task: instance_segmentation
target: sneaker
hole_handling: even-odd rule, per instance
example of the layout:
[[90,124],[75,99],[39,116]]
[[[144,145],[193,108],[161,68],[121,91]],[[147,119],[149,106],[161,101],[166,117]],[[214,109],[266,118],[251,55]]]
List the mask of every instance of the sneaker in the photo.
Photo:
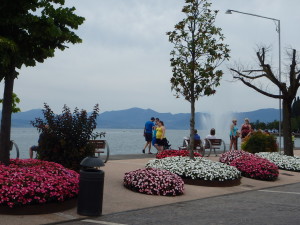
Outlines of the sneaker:
[[154,154],[151,152],[147,153],[150,154]]
[[145,154],[145,149],[143,149],[142,152],[143,153]]

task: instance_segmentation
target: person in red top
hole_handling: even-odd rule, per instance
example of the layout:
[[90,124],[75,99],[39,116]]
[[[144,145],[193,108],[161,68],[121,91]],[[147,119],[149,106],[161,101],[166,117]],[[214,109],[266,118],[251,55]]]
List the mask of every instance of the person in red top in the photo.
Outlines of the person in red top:
[[247,118],[246,117],[244,121],[246,122],[242,125],[241,129],[241,133],[242,139],[246,137],[252,130],[252,128],[249,122],[249,119]]

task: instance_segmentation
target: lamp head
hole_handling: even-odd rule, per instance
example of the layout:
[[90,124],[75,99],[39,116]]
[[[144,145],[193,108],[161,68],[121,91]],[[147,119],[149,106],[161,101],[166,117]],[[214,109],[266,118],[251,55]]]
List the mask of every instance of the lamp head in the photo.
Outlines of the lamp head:
[[232,10],[228,9],[225,13],[226,14],[232,14]]
[[105,166],[104,162],[99,158],[94,156],[90,156],[92,157],[87,157],[82,160],[80,164],[82,167],[87,168],[94,169],[98,169],[100,167]]

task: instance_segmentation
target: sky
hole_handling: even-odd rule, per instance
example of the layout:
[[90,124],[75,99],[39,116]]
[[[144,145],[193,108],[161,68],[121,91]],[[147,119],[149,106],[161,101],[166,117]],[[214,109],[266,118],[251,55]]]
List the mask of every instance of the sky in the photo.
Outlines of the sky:
[[[170,79],[172,75],[172,70],[170,66],[170,52],[174,46],[168,41],[167,31],[174,31],[174,26],[185,16],[181,11],[185,0],[88,0],[82,1],[66,0],[67,6],[75,6],[77,15],[85,17],[85,21],[76,32],[83,40],[82,44],[71,45],[64,51],[56,50],[55,57],[47,59],[43,64],[39,63],[34,67],[22,68],[18,78],[15,82],[14,92],[20,97],[21,101],[19,105],[22,111],[39,108],[43,108],[43,104],[47,103],[56,113],[60,113],[65,103],[72,111],[75,107],[92,111],[94,104],[99,103],[101,112],[126,109],[137,107],[145,109],[149,108],[159,112],[182,113],[190,112],[190,104],[182,98],[177,99],[171,89]],[[299,0],[253,0],[249,1],[231,0],[213,0],[211,8],[219,11],[216,21],[216,26],[220,27],[226,39],[224,43],[228,44],[231,51],[231,58],[219,68],[224,71],[224,75],[215,95],[201,98],[196,102],[196,112],[242,112],[251,111],[263,108],[279,108],[279,101],[262,95],[247,87],[240,82],[232,82],[232,75],[228,69],[237,65],[242,65],[254,68],[256,62],[255,53],[257,46],[270,46],[271,51],[269,56],[275,72],[278,72],[278,35],[274,21],[257,17],[235,13],[229,15],[224,13],[229,9],[280,19],[281,25],[282,77],[290,61],[285,51],[291,48],[300,50],[300,31],[297,25],[300,20],[299,8],[300,4]],[[3,92],[3,84],[1,84],[1,92]]]

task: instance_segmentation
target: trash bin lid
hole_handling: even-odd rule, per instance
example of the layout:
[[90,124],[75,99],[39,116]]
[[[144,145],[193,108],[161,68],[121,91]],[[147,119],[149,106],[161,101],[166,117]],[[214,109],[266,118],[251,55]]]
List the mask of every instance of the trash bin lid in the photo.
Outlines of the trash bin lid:
[[82,160],[80,164],[80,165],[84,167],[88,167],[92,168],[105,166],[104,162],[98,157],[94,157],[96,156],[92,157],[87,157]]

